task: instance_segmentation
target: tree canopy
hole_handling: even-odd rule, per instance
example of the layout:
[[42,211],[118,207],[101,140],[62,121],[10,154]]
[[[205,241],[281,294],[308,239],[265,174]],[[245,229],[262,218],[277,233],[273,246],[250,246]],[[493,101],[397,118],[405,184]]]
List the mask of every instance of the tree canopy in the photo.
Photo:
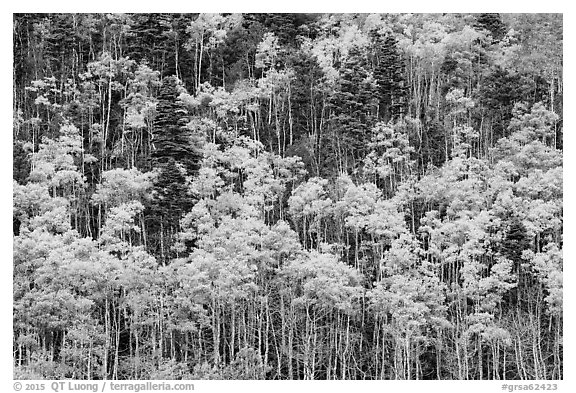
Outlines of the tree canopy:
[[15,14],[13,19],[14,89],[13,114],[13,358],[15,379],[563,379],[563,130],[562,15],[546,14]]

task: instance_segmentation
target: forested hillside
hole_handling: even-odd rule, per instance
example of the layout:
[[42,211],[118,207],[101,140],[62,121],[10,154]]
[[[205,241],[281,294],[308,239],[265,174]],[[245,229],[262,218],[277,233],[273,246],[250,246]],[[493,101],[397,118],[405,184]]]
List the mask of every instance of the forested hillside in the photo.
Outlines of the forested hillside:
[[563,379],[562,251],[563,239],[562,15],[543,14],[15,14],[13,21],[13,278],[13,352],[15,379]]

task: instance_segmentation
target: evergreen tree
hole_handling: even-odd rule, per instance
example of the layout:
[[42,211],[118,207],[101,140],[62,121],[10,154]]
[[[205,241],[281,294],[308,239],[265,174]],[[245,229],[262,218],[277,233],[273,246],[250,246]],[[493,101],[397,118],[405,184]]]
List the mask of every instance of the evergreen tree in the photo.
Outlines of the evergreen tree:
[[267,14],[246,14],[245,19],[252,21],[256,21],[264,26],[269,31],[274,33],[279,39],[280,44],[294,46],[297,42],[297,37],[299,33],[307,33],[314,36],[315,31],[314,23],[318,18],[318,16],[314,14],[296,13],[271,13]]
[[194,175],[199,168],[199,162],[201,158],[198,143],[198,136],[193,133],[187,126],[190,119],[186,107],[179,99],[180,93],[186,92],[176,77],[171,76],[164,79],[158,96],[157,114],[154,120],[153,132],[154,136],[154,149],[151,154],[153,167],[160,167],[169,164],[171,160],[182,165],[186,171],[186,175]]
[[23,143],[19,141],[14,141],[13,146],[13,179],[21,184],[25,184],[30,173],[30,160],[26,151]]
[[496,13],[482,13],[477,16],[476,19],[475,27],[479,29],[484,29],[489,31],[493,37],[494,41],[500,41],[506,34],[507,30],[505,25],[502,21],[500,14]]
[[379,112],[379,118],[385,121],[394,120],[406,113],[407,103],[407,85],[404,78],[404,62],[401,54],[397,46],[397,41],[391,33],[382,34],[376,31],[372,31],[371,35],[373,48],[373,57],[374,77],[378,86]]
[[162,14],[151,13],[147,14],[133,14],[133,24],[129,32],[127,50],[127,54],[129,57],[139,61],[145,60],[154,70],[159,70],[162,75],[170,75],[174,74],[178,75],[178,63],[181,57],[184,53],[180,49],[183,39],[184,27],[180,26],[176,27],[172,25],[181,25],[180,19],[178,14]]
[[522,261],[522,254],[524,250],[530,250],[530,243],[526,229],[522,221],[515,217],[510,221],[509,227],[507,228],[505,237],[501,244],[500,251],[505,257],[512,261],[516,270],[517,271]]
[[[375,104],[374,100],[376,86],[372,75],[368,69],[365,55],[358,47],[353,47],[340,70],[340,78],[335,92],[330,103],[332,114],[330,121],[332,128],[332,134],[323,136],[331,140],[325,140],[323,145],[331,144],[330,160],[323,160],[328,168],[338,167],[337,171],[341,173],[355,168],[357,163],[366,155],[366,144],[370,139],[370,130],[375,120]],[[333,158],[336,162],[331,161]]]
[[151,239],[151,248],[164,262],[171,254],[170,249],[179,230],[179,222],[183,215],[191,210],[194,200],[187,185],[189,178],[197,174],[202,156],[199,149],[200,137],[187,127],[189,119],[187,109],[179,99],[180,92],[184,91],[177,78],[171,76],[164,79],[158,96],[157,113],[154,123],[154,149],[151,154],[152,165],[159,173],[153,185],[152,198],[148,207]]
[[519,73],[512,73],[500,67],[496,67],[484,77],[476,93],[478,95],[480,103],[485,107],[491,118],[493,127],[493,140],[495,141],[505,135],[506,124],[512,119],[512,111],[516,103],[527,102],[531,104],[543,100],[546,94],[541,77],[528,75]]

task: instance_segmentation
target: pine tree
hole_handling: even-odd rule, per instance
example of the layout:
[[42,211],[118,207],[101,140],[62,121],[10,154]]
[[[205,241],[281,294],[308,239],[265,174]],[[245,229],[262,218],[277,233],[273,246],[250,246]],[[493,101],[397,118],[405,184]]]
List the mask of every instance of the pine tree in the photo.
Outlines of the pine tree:
[[484,29],[489,31],[495,41],[500,41],[506,34],[506,27],[501,19],[500,14],[496,13],[482,13],[477,16],[476,21],[475,27],[480,29]]
[[158,70],[164,75],[168,75],[176,71],[177,64],[175,64],[174,57],[168,54],[175,51],[174,45],[168,37],[174,16],[169,14],[151,14],[135,14],[132,16],[134,21],[129,32],[127,50],[127,54],[129,57],[139,61],[145,60],[153,69]]
[[23,143],[19,141],[13,141],[13,179],[21,184],[25,184],[30,173],[30,160],[26,151]]
[[318,17],[316,14],[292,13],[271,13],[269,14],[246,14],[244,17],[248,20],[256,21],[264,26],[269,31],[274,33],[279,39],[280,44],[294,46],[297,42],[298,33],[301,31],[305,32],[314,33],[314,23]]
[[188,112],[185,106],[179,99],[180,93],[184,91],[177,78],[172,76],[164,79],[158,96],[157,115],[154,121],[153,131],[154,135],[154,149],[152,153],[152,165],[156,167],[167,165],[171,159],[180,164],[186,169],[187,175],[194,175],[199,168],[199,162],[201,158],[197,139],[191,130],[186,127],[189,120]]
[[373,78],[367,67],[365,56],[358,47],[353,47],[350,51],[348,57],[340,69],[340,79],[336,90],[330,104],[332,111],[331,123],[333,132],[330,136],[333,152],[330,156],[338,160],[335,165],[328,162],[328,166],[336,166],[340,172],[354,168],[357,162],[365,156],[367,142],[370,138],[370,129],[374,123],[374,106],[375,86]]
[[183,215],[190,211],[195,201],[187,186],[187,177],[195,176],[199,168],[201,157],[199,146],[200,139],[186,126],[189,120],[187,110],[179,98],[181,88],[178,79],[174,77],[164,78],[158,98],[157,113],[154,123],[154,149],[152,153],[152,167],[159,171],[159,175],[153,185],[152,199],[148,208],[150,220],[150,232],[153,239],[151,246],[163,262],[170,254],[170,248],[179,229],[179,222]]
[[505,238],[501,245],[501,252],[504,256],[512,261],[516,270],[520,266],[522,258],[522,252],[527,249],[530,249],[530,242],[528,238],[527,231],[523,223],[517,218],[513,218],[506,232]]
[[374,76],[378,86],[379,106],[379,118],[385,121],[394,120],[401,116],[406,112],[407,100],[407,91],[404,76],[404,65],[402,56],[397,46],[397,41],[391,33],[383,34],[374,31],[371,33],[373,48]]
[[494,67],[483,79],[477,93],[479,97],[479,103],[485,107],[492,118],[493,130],[493,137],[494,141],[506,135],[505,126],[512,118],[512,111],[516,103],[525,102],[532,104],[538,101],[545,99],[545,92],[542,87],[542,81],[540,77],[536,76],[533,77],[525,74],[514,73],[500,67]]

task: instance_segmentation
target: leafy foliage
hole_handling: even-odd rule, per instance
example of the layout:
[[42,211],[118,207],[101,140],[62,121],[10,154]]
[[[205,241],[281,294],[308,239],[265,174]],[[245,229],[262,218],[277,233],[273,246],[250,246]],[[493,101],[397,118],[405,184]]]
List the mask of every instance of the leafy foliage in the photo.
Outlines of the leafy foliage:
[[41,379],[563,379],[563,228],[562,17],[550,14],[344,14],[14,14],[13,217],[13,338],[14,378]]

